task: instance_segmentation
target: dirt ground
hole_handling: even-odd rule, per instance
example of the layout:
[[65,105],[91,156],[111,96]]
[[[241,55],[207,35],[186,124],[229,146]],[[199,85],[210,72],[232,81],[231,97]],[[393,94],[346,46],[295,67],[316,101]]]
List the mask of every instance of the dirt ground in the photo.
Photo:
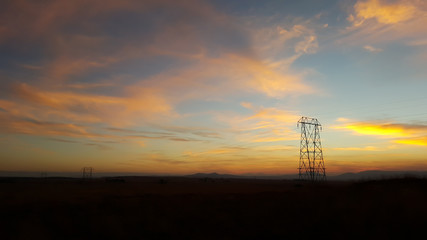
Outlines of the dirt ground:
[[427,180],[412,178],[357,182],[329,182],[322,184],[312,184],[296,181],[282,180],[232,179],[201,179],[165,177],[127,177],[123,178],[95,179],[86,182],[79,179],[57,178],[38,179],[34,178],[0,178],[0,209],[1,219],[0,226],[2,239],[135,239],[302,239],[316,237],[339,239],[364,239],[415,238],[418,233],[424,234],[427,221]]

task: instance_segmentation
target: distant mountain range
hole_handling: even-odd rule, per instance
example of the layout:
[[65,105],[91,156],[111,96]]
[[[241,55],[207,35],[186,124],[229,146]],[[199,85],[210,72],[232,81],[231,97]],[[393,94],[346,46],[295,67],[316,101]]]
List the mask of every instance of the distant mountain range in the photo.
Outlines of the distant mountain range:
[[184,176],[186,177],[195,178],[211,178],[215,179],[220,178],[245,178],[245,176],[241,175],[224,174],[220,174],[213,172],[215,173],[198,173]]
[[[230,179],[234,178],[243,179],[282,179],[289,180],[298,179],[298,174],[271,175],[261,174],[244,174],[240,175],[212,173],[198,173],[184,176],[170,175],[154,175],[139,173],[141,174],[133,173],[95,173],[92,175],[95,177],[127,176],[131,176],[172,177],[206,178],[217,179]],[[348,173],[332,176],[327,175],[327,180],[338,181],[370,180],[395,178],[410,177],[427,178],[427,171],[384,171],[373,170],[369,171],[364,171],[356,173]],[[80,178],[82,173],[76,172],[49,172],[42,174],[39,172],[22,172],[0,171],[0,177],[65,177]]]
[[[356,173],[346,173],[338,175],[332,176],[327,176],[328,180],[342,181],[357,180],[369,180],[384,179],[395,178],[410,177],[427,178],[427,171],[385,171],[371,170],[369,171],[364,171]],[[260,179],[298,179],[298,174],[272,175],[233,175],[229,174],[207,173],[198,173],[189,175],[185,177],[200,178],[244,178],[251,179],[255,178]]]
[[356,173],[346,173],[335,176],[331,176],[327,179],[334,180],[371,180],[384,179],[397,178],[408,177],[427,178],[427,171],[387,171],[372,170],[368,171],[364,171]]

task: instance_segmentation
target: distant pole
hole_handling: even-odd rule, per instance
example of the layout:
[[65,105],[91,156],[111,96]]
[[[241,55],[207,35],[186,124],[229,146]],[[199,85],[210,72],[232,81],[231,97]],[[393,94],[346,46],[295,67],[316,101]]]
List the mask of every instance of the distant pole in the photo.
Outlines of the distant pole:
[[301,126],[300,154],[299,165],[299,180],[306,180],[314,182],[319,181],[326,181],[326,176],[322,149],[320,137],[320,131],[322,128],[320,123],[316,118],[302,117],[298,122],[298,127]]
[[86,167],[82,168],[82,178],[85,179],[90,179],[92,178],[93,168],[91,167]]

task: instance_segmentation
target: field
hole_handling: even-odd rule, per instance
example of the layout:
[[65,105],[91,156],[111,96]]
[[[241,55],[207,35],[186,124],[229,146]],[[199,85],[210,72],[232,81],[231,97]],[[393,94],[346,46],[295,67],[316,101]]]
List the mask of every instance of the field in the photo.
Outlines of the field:
[[141,239],[293,239],[318,237],[335,239],[362,238],[370,239],[405,238],[415,238],[417,234],[423,233],[427,222],[427,179],[405,178],[374,181],[346,182],[330,182],[322,184],[312,184],[296,181],[282,180],[232,179],[201,179],[191,178],[127,177],[123,178],[82,180],[69,178],[0,178],[0,206],[2,239],[96,239],[105,238],[128,239],[132,238]]

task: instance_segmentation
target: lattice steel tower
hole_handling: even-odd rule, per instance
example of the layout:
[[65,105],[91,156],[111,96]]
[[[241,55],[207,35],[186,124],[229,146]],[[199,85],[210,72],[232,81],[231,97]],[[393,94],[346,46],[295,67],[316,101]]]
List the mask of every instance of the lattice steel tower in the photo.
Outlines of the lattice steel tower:
[[82,178],[85,179],[90,179],[92,178],[93,168],[91,167],[86,167],[82,168]]
[[316,118],[302,117],[298,122],[298,127],[301,126],[300,156],[299,165],[299,180],[320,181],[325,181],[326,179],[325,168],[324,164],[322,148],[320,138],[320,132],[322,129],[321,125]]

